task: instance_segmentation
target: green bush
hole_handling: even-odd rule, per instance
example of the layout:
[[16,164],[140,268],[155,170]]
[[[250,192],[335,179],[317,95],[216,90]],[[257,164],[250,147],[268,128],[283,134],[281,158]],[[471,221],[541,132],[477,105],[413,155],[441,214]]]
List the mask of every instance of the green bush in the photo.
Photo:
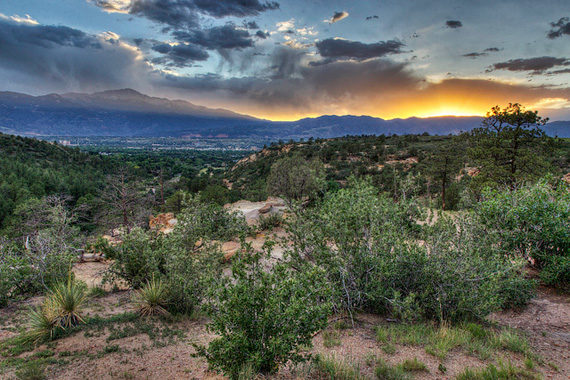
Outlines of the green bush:
[[165,237],[156,231],[151,231],[147,232],[136,226],[127,234],[122,237],[122,242],[116,246],[107,246],[104,250],[106,257],[113,260],[107,271],[106,277],[106,281],[123,280],[131,287],[136,289],[141,287],[149,281],[155,276],[160,277],[164,272],[164,267],[166,259],[161,249],[164,243]]
[[258,230],[261,231],[271,231],[275,228],[280,226],[283,222],[283,217],[281,214],[277,213],[273,213],[266,216],[261,215],[259,216],[258,225]]
[[207,347],[197,347],[199,354],[205,356],[211,367],[222,372],[233,379],[237,379],[244,366],[250,366],[254,373],[275,373],[280,366],[290,360],[295,363],[305,359],[305,354],[301,350],[301,346],[307,347],[311,345],[313,334],[326,326],[330,308],[326,301],[328,288],[322,285],[322,272],[316,269],[300,272],[293,271],[290,267],[284,264],[277,264],[269,271],[263,265],[268,256],[268,252],[252,252],[250,248],[248,252],[240,254],[234,262],[231,278],[221,277],[212,287],[213,294],[207,308],[211,319],[209,330],[218,335]]
[[475,206],[475,212],[486,234],[493,235],[500,245],[504,254],[516,257],[529,258],[537,268],[543,271],[541,278],[544,282],[550,285],[568,286],[570,282],[570,187],[562,181],[552,184],[545,179],[535,184],[526,185],[514,190],[486,190],[483,194],[483,200]]
[[419,227],[414,221],[419,215],[414,199],[401,198],[397,203],[391,198],[380,195],[368,183],[355,181],[347,188],[326,196],[323,202],[313,209],[300,212],[287,228],[293,242],[287,253],[296,266],[315,265],[324,269],[329,283],[334,290],[333,301],[336,311],[347,311],[351,313],[361,308],[379,312],[389,312],[406,321],[421,320],[455,321],[482,318],[501,307],[525,304],[532,295],[532,284],[523,277],[522,261],[511,259],[502,254],[493,235],[486,236],[470,213],[464,213],[454,219],[441,215],[435,225]]

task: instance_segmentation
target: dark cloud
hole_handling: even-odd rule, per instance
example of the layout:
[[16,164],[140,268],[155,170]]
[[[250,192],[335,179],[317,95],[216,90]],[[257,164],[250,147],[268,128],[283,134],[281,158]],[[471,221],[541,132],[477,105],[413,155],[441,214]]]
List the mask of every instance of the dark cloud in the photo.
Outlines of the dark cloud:
[[473,58],[473,59],[476,58],[483,56],[488,56],[489,54],[487,53],[492,52],[497,52],[502,50],[496,47],[485,48],[482,52],[473,52],[465,54],[463,54],[464,57]]
[[547,70],[557,66],[565,66],[570,65],[570,61],[566,58],[560,58],[545,56],[539,57],[525,59],[521,58],[493,64],[492,69],[498,70],[521,71],[530,71],[534,74],[540,74]]
[[183,44],[173,45],[164,43],[151,46],[153,51],[163,54],[163,56],[153,60],[154,63],[158,63],[165,64],[169,66],[181,67],[192,66],[194,61],[203,61],[208,59],[209,55],[205,50],[195,46]]
[[59,46],[64,46],[80,48],[101,48],[101,44],[95,36],[89,35],[79,30],[64,26],[48,26],[29,24],[25,23],[11,22],[0,18],[0,32],[4,41],[10,40],[16,43],[34,45],[45,48],[51,48]]
[[380,57],[390,54],[402,53],[401,49],[405,44],[395,40],[382,41],[375,43],[368,44],[360,42],[341,39],[326,39],[316,43],[316,46],[319,53],[323,58],[335,60],[336,59],[350,59],[363,60]]
[[240,17],[255,16],[262,12],[279,8],[279,4],[274,1],[246,0],[133,0],[126,6],[113,0],[90,0],[96,5],[110,12],[127,12],[165,25],[169,28],[175,29],[188,28],[195,28],[199,26],[199,15],[202,14],[218,18],[229,17],[227,16]]
[[367,16],[366,19],[367,21],[375,19],[379,19],[379,16],[377,15],[373,15],[371,16]]
[[255,36],[261,39],[266,39],[271,35],[267,32],[263,32],[265,31],[258,30],[255,34]]
[[484,52],[470,52],[472,53],[463,54],[464,57],[473,58],[477,58],[483,56],[487,56],[488,54]]
[[140,82],[140,77],[148,75],[150,69],[135,47],[123,43],[114,36],[95,36],[76,29],[60,26],[48,26],[14,22],[0,18],[0,71],[4,72],[3,77],[8,79],[6,83],[13,82],[17,78],[20,88],[29,90],[33,92],[44,91],[95,90],[129,86]]
[[463,26],[462,22],[458,20],[449,20],[445,22],[447,27],[455,29],[455,28],[459,28]]
[[238,17],[255,16],[262,12],[269,10],[274,10],[279,8],[279,3],[275,1],[243,0],[194,0],[195,4],[200,11],[214,17],[219,17],[233,16]]
[[333,114],[345,113],[378,115],[383,112],[409,112],[410,107],[427,111],[444,101],[461,105],[467,102],[475,107],[485,107],[489,104],[504,104],[510,101],[532,104],[543,98],[570,98],[570,89],[553,89],[501,83],[496,81],[459,79],[451,78],[433,84],[414,73],[407,63],[398,63],[385,59],[376,59],[364,61],[340,61],[318,66],[305,66],[299,52],[291,49],[276,51],[271,60],[281,65],[274,67],[270,77],[261,75],[227,78],[213,74],[204,76],[184,77],[167,75],[162,77],[156,85],[170,88],[179,94],[198,93],[202,96],[214,95],[216,100],[224,99],[245,112],[261,112],[265,115],[275,115],[302,116],[308,113]]
[[548,38],[553,39],[560,37],[563,35],[570,35],[570,18],[566,17],[562,17],[556,22],[552,22],[551,25],[552,28],[547,35]]
[[229,49],[237,49],[251,47],[253,46],[253,41],[250,34],[247,30],[239,29],[234,24],[225,24],[227,25],[213,27],[208,29],[201,30],[179,31],[173,32],[173,34],[177,40],[198,45],[210,50]]
[[349,13],[345,11],[338,11],[333,14],[333,15],[329,20],[325,20],[332,24],[342,20],[348,17],[349,15]]
[[133,0],[128,9],[129,14],[140,16],[175,29],[186,28],[194,28],[199,26],[199,19],[196,6],[192,0]]
[[248,22],[244,22],[244,26],[248,29],[259,29],[259,28],[258,24],[254,21],[250,21]]

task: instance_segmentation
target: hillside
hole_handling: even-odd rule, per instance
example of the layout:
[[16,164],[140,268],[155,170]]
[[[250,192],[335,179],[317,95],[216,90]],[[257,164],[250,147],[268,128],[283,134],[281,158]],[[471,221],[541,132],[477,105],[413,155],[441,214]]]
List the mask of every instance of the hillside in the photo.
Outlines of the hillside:
[[[358,136],[323,139],[273,144],[239,161],[224,175],[224,183],[244,199],[255,200],[262,200],[267,197],[266,180],[274,163],[281,158],[298,155],[307,160],[317,159],[325,165],[326,178],[330,186],[344,185],[350,176],[368,176],[379,189],[389,192],[395,192],[396,182],[408,173],[419,176],[419,194],[435,194],[440,190],[426,177],[434,164],[431,155],[439,151],[442,145],[450,142],[455,137],[443,136],[407,135],[403,136]],[[553,169],[563,175],[570,171],[570,140],[562,139],[549,158]],[[469,177],[475,173],[463,150],[458,153],[463,169],[456,172],[458,183],[452,185],[453,197],[458,200],[460,189],[466,186],[469,181]]]
[[[463,131],[468,131],[480,125],[481,117],[440,117],[397,119],[387,120],[366,116],[337,116],[331,115],[288,122],[273,122],[235,113],[227,110],[198,106],[186,101],[151,97],[130,89],[125,89],[89,94],[78,93],[52,94],[37,97],[13,92],[0,92],[0,132],[15,134],[37,136],[93,136],[223,138],[273,139],[330,138],[348,135],[362,135],[421,134],[425,132],[438,135],[458,134]],[[548,134],[563,137],[570,137],[570,121],[557,121],[544,127]]]

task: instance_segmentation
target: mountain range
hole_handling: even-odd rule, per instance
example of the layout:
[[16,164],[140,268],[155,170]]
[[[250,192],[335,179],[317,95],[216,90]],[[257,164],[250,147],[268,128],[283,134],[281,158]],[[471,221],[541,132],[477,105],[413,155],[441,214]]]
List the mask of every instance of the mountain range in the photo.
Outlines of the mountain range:
[[[448,116],[442,117],[395,119],[387,120],[366,116],[340,116],[328,115],[315,118],[307,118],[290,122],[276,122],[260,119],[223,109],[216,109],[199,106],[183,100],[173,100],[148,96],[131,89],[120,89],[87,94],[83,93],[51,94],[40,96],[34,96],[12,92],[0,92],[0,132],[13,134],[33,136],[109,136],[132,137],[187,137],[271,139],[326,138],[349,135],[412,134],[428,133],[441,135],[454,134],[480,126],[482,117],[460,117]],[[549,122],[545,127],[546,132],[551,136],[570,137],[570,121]]]

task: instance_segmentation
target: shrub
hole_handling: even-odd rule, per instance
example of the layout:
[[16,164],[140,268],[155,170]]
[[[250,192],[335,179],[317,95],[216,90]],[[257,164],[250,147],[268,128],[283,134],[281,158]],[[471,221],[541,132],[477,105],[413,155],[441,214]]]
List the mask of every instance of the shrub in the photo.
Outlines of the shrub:
[[496,241],[501,242],[501,247],[505,255],[532,259],[536,267],[543,270],[541,279],[549,285],[569,286],[570,282],[570,193],[568,185],[561,181],[554,184],[548,183],[548,179],[544,179],[535,184],[525,185],[513,190],[486,190],[483,194],[483,200],[475,206],[475,212],[479,222],[484,228],[484,233],[495,236]]
[[129,233],[122,237],[122,243],[114,247],[107,246],[104,252],[107,258],[113,260],[107,271],[106,281],[119,280],[123,280],[131,287],[136,289],[141,287],[153,278],[153,276],[160,276],[164,271],[165,258],[160,249],[164,241],[164,237],[155,231],[146,232],[139,227],[135,227]]
[[377,191],[369,183],[352,180],[350,187],[325,196],[324,201],[315,208],[299,212],[287,226],[287,231],[293,243],[292,247],[286,247],[286,253],[297,266],[316,265],[324,270],[328,280],[334,290],[333,299],[335,312],[347,311],[351,313],[361,308],[371,306],[370,291],[381,276],[381,270],[384,260],[383,255],[388,254],[394,245],[399,244],[412,228],[411,217],[414,213],[412,204],[405,201],[396,205],[391,198],[377,195]]
[[275,228],[280,226],[283,222],[283,217],[281,214],[277,213],[273,213],[266,216],[261,215],[259,216],[258,225],[258,230],[261,231],[271,231]]
[[209,330],[219,335],[207,347],[197,347],[199,354],[206,357],[211,367],[222,372],[233,379],[237,379],[242,368],[249,364],[255,373],[274,373],[283,364],[290,360],[294,363],[304,360],[306,356],[301,351],[300,346],[310,346],[313,334],[326,326],[330,308],[324,301],[327,297],[328,289],[322,285],[321,271],[314,269],[310,271],[296,272],[284,264],[277,264],[269,271],[265,269],[263,260],[268,258],[269,252],[252,252],[250,247],[246,247],[248,252],[241,253],[233,263],[231,278],[221,277],[212,287],[213,294],[207,310],[212,320],[209,326]]
[[414,199],[402,197],[399,202],[382,195],[366,182],[352,181],[350,186],[333,194],[327,194],[322,203],[311,209],[296,213],[296,217],[286,227],[293,244],[285,251],[297,267],[316,265],[324,270],[329,283],[334,290],[333,301],[335,312],[347,311],[351,314],[360,309],[391,313],[405,321],[423,320],[456,321],[482,318],[501,307],[525,303],[532,295],[532,284],[522,276],[522,261],[509,259],[498,251],[495,237],[482,235],[476,220],[466,212],[454,219],[441,215],[435,225],[419,227],[413,220],[420,215]]
[[158,280],[153,277],[150,281],[145,284],[141,289],[135,291],[133,298],[134,308],[141,316],[162,315],[167,313],[166,308],[168,301],[168,291],[164,283],[159,278]]

